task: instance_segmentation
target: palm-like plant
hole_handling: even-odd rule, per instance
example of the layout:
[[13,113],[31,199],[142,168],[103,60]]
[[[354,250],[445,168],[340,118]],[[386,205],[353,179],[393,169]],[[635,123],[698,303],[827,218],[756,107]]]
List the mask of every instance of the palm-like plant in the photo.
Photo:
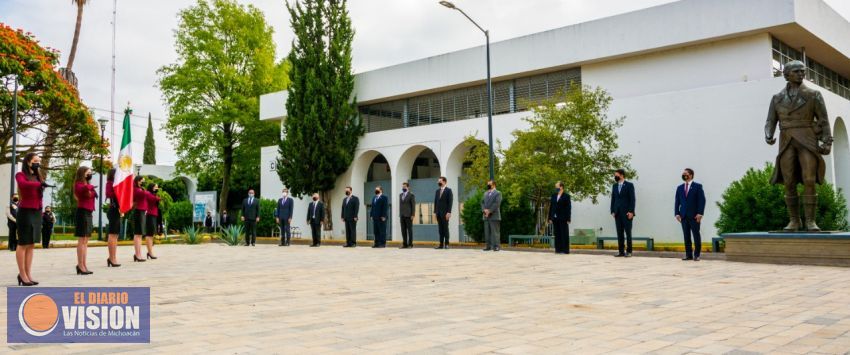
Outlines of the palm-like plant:
[[183,239],[185,243],[190,245],[199,244],[202,242],[203,238],[198,231],[194,226],[190,226],[184,229],[184,233],[185,235]]
[[240,245],[243,238],[243,227],[240,225],[233,225],[222,229],[221,234],[221,240],[225,242],[228,246],[236,246]]
[[83,11],[84,6],[90,1],[88,0],[72,0],[72,4],[75,4],[77,7],[77,13],[75,29],[71,49],[69,53],[68,61],[66,67],[67,71],[71,71],[75,58],[79,37],[80,33]]

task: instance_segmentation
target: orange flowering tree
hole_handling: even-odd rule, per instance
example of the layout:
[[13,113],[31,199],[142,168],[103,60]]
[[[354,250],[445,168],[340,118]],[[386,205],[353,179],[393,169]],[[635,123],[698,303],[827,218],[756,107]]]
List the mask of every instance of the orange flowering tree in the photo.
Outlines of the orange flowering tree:
[[[40,46],[32,34],[19,29],[14,29],[0,22],[0,88],[0,163],[8,163],[11,151],[14,81],[18,80],[17,104],[18,108],[17,130],[19,135],[18,159],[27,152],[33,151],[43,153],[46,149],[53,152],[52,161],[61,162],[76,161],[90,158],[95,154],[106,152],[105,147],[99,136],[99,129],[87,107],[82,103],[76,89],[65,80],[56,69],[59,55],[56,50]],[[48,165],[49,161],[41,164]]]

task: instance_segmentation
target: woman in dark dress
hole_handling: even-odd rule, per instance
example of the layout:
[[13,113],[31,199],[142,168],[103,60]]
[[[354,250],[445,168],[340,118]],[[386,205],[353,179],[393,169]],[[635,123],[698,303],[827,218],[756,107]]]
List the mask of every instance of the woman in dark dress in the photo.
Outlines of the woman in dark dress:
[[122,265],[117,262],[117,247],[121,224],[121,216],[119,208],[117,196],[114,189],[114,181],[116,170],[115,168],[108,170],[107,181],[105,188],[105,195],[109,202],[109,206],[107,214],[108,224],[108,252],[109,256],[107,260],[107,267],[119,267]]
[[89,275],[94,272],[89,271],[86,264],[87,256],[87,246],[93,230],[92,213],[94,210],[97,194],[93,185],[89,183],[91,181],[93,172],[91,168],[84,166],[80,166],[75,174],[74,197],[77,202],[77,207],[75,213],[75,235],[78,239],[77,248],[77,258],[76,273],[79,275]]
[[48,249],[53,230],[53,226],[55,222],[55,215],[53,214],[51,206],[46,206],[45,211],[42,216],[42,245],[43,249]]
[[31,152],[25,155],[22,165],[22,171],[18,172],[15,176],[20,198],[16,219],[18,244],[16,251],[16,260],[19,271],[17,278],[18,285],[31,286],[39,284],[32,277],[31,269],[33,260],[34,240],[40,235],[42,218],[41,213],[44,189],[47,185],[40,170],[40,164],[41,158],[35,153]]
[[159,205],[160,199],[157,195],[159,188],[156,183],[151,183],[146,191],[147,205],[148,207],[147,212],[145,232],[145,239],[147,247],[147,259],[158,259],[153,254],[154,236],[158,233],[159,215]]
[[551,197],[549,211],[549,220],[553,226],[555,238],[555,250],[556,254],[570,254],[569,225],[571,222],[571,202],[569,194],[565,190],[563,183],[559,181],[555,184],[556,192]]
[[134,245],[135,251],[134,258],[134,262],[143,262],[147,260],[141,256],[141,244],[142,238],[145,233],[146,216],[147,208],[148,209],[146,192],[142,187],[144,183],[144,178],[141,176],[135,176],[134,181],[133,195],[134,207],[132,219],[134,230]]

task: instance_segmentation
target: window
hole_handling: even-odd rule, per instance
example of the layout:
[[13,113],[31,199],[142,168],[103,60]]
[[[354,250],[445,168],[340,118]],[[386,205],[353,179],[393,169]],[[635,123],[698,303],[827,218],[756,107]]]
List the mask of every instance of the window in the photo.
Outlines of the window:
[[773,73],[775,77],[782,77],[784,65],[791,61],[796,60],[802,61],[807,64],[807,79],[820,86],[840,96],[850,100],[850,80],[809,57],[805,56],[803,52],[794,49],[774,37],[772,40],[773,54]]
[[434,216],[433,203],[431,202],[425,202],[421,203],[417,203],[415,207],[413,219],[413,225],[424,225],[437,224],[436,217]]

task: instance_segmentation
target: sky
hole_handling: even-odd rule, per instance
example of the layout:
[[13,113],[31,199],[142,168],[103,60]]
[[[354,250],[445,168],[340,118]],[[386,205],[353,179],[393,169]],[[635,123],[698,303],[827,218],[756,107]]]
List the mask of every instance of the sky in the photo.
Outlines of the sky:
[[[122,111],[128,102],[135,112],[132,118],[135,158],[140,160],[148,113],[152,116],[157,146],[157,163],[171,166],[178,158],[161,127],[167,119],[167,110],[157,84],[157,68],[176,62],[173,33],[178,24],[177,15],[180,10],[195,4],[197,0],[117,0],[116,55],[115,125],[113,142],[120,140]],[[353,69],[357,73],[483,44],[483,35],[460,14],[439,5],[437,0],[349,0],[349,12],[356,32],[353,44]],[[490,31],[492,41],[498,41],[672,2],[668,0],[453,0],[454,4],[461,8],[482,26]],[[82,100],[95,110],[96,117],[110,119],[110,101],[113,0],[91,0],[84,9],[83,22],[74,67]],[[42,45],[61,51],[60,66],[64,67],[71,45],[76,17],[76,6],[69,0],[0,0],[0,22],[32,32]],[[284,0],[236,0],[244,4],[251,4],[261,10],[274,30],[278,58],[285,57],[293,39]],[[850,18],[850,0],[824,0],[845,18]]]

